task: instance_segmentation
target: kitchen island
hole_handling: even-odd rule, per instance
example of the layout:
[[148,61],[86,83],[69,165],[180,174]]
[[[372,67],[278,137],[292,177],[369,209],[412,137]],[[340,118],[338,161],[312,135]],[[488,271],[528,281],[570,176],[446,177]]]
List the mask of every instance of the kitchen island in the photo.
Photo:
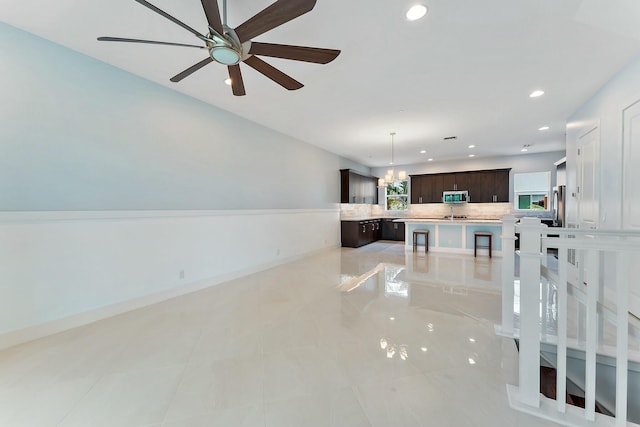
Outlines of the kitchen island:
[[[429,251],[469,254],[474,254],[474,232],[479,231],[493,233],[493,256],[500,256],[502,251],[502,221],[498,219],[440,219],[404,218],[395,220],[395,222],[405,222],[405,251],[413,251],[413,230],[429,230]],[[418,252],[423,254],[423,237],[418,235]],[[479,249],[478,254],[483,255],[487,253],[486,249]]]

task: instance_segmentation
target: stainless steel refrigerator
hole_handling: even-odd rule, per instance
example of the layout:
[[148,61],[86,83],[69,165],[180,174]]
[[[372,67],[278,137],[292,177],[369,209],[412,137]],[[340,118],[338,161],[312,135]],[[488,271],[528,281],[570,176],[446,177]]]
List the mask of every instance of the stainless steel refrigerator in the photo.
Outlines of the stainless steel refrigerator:
[[566,193],[566,185],[561,185],[553,188],[552,208],[553,218],[553,225],[556,227],[566,227],[566,205],[565,207],[566,199],[565,201]]

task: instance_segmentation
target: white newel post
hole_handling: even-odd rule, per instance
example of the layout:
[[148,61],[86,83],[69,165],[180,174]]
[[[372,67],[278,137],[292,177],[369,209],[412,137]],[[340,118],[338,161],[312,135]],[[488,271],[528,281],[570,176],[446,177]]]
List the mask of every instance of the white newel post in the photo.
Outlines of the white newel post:
[[507,215],[502,218],[502,252],[503,256],[502,275],[502,312],[501,325],[495,329],[501,335],[513,336],[514,330],[514,285],[515,273],[514,269],[515,261],[515,239],[516,241],[515,230],[516,218],[512,215]]
[[541,253],[541,234],[547,227],[541,223],[540,218],[522,218],[517,229],[520,234],[520,340],[519,363],[519,396],[522,403],[535,407],[540,407],[540,271],[542,254]]

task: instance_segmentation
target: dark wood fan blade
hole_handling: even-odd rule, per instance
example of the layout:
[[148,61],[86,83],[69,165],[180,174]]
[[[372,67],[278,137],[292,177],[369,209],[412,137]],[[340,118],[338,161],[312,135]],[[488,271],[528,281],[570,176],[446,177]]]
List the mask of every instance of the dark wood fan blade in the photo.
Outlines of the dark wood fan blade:
[[280,85],[289,90],[296,90],[302,88],[304,85],[272,66],[255,56],[252,56],[243,61],[248,65]]
[[162,10],[148,2],[144,0],[134,0],[144,6],[159,14],[180,26],[189,31],[195,35],[200,38],[206,38],[202,34],[197,31],[186,24],[180,21]]
[[236,28],[235,31],[241,43],[251,39],[312,10],[316,3],[316,0],[278,0]]
[[173,46],[192,47],[202,49],[206,49],[206,46],[202,46],[186,44],[169,42],[154,41],[150,40],[134,39],[127,38],[109,37],[98,37],[97,40],[100,41],[125,42],[138,43],[153,44]]
[[210,27],[214,29],[218,34],[223,35],[223,28],[220,15],[218,1],[216,0],[201,0],[202,5]]
[[185,78],[206,65],[212,62],[214,60],[210,57],[207,58],[197,63],[178,74],[171,78],[170,81],[174,82],[178,82]]
[[241,73],[240,66],[237,64],[232,66],[228,66],[229,76],[231,80],[232,91],[235,96],[242,96],[246,94]]
[[252,42],[249,53],[252,54],[308,62],[323,64],[329,63],[333,60],[340,54],[339,50],[328,49],[288,45],[275,44],[269,43]]

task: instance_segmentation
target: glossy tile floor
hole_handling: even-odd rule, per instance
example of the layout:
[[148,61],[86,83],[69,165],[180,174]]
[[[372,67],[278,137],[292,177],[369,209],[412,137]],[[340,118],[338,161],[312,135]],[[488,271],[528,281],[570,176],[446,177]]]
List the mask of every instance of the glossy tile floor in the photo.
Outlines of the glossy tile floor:
[[405,253],[403,244],[378,242],[359,249],[336,249],[173,300],[0,352],[0,426],[122,427],[359,426],[539,426],[552,425],[509,409],[504,384],[516,384],[517,354],[513,341],[495,336],[492,330],[500,315],[500,258]]

